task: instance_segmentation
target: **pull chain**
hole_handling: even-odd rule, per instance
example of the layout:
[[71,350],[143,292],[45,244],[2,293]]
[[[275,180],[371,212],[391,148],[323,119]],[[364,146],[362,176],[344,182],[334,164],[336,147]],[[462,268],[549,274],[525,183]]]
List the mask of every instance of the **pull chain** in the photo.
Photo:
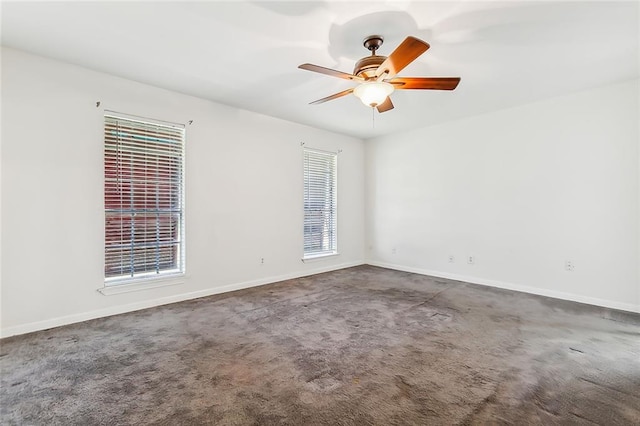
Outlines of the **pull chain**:
[[371,106],[372,114],[372,129],[375,129],[375,113],[374,109],[376,108],[372,107]]

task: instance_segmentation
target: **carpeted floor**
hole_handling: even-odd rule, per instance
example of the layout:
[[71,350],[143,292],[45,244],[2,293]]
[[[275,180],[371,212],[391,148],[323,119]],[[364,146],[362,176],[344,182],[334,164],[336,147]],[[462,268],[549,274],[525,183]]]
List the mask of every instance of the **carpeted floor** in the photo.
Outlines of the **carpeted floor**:
[[367,266],[362,266],[227,294],[199,299],[1,340],[1,425],[201,425],[300,425],[573,424],[640,425],[640,316],[528,295]]

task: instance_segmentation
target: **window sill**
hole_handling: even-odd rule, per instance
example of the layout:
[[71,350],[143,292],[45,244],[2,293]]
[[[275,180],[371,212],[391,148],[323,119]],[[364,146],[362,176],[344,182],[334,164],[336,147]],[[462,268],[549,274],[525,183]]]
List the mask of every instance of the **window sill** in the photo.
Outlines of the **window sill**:
[[305,263],[322,260],[326,258],[331,257],[337,256],[341,253],[337,252],[333,252],[335,253],[324,254],[314,255],[305,256],[300,260]]
[[105,285],[104,287],[97,289],[97,291],[106,296],[144,290],[175,285],[184,284],[185,280],[185,275],[177,275],[175,276],[144,280],[129,283]]

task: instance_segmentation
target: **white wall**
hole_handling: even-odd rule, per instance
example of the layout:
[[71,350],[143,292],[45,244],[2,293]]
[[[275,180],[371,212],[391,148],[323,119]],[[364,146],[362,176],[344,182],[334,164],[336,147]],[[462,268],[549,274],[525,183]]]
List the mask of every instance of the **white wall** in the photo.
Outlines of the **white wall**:
[[[2,48],[2,111],[1,264],[2,336],[6,336],[243,287],[359,264],[364,262],[364,162],[363,141],[221,105],[20,52]],[[103,109],[181,123],[194,120],[187,128],[186,168],[186,250],[187,274],[183,284],[110,296],[97,292],[103,285]],[[302,157],[300,141],[311,147],[343,151],[339,156],[339,256],[302,264]]]
[[[639,133],[638,81],[632,81],[405,133],[387,136],[367,141],[366,154],[368,263],[519,290],[632,311],[640,312],[640,226]],[[573,272],[564,270],[567,259],[575,264]],[[475,265],[467,264],[467,256],[475,256]],[[455,255],[455,262],[449,264],[448,255]]]

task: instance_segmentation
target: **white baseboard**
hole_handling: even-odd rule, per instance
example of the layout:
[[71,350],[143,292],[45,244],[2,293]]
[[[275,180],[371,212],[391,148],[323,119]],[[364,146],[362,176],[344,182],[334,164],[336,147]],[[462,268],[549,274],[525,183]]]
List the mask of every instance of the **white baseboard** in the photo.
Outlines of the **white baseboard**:
[[510,283],[505,282],[449,273],[382,262],[372,261],[367,261],[366,264],[390,269],[442,278],[510,290],[576,302],[629,312],[640,313],[640,306],[633,304],[607,300],[569,293]]
[[168,304],[249,288],[317,274],[361,265],[365,262],[350,262],[337,265],[326,266],[293,273],[274,276],[217,287],[186,293],[178,294],[166,297],[153,299],[135,303],[117,306],[55,318],[0,329],[0,338],[2,338],[39,331],[89,320],[121,314]]
[[455,274],[376,261],[368,261],[366,262],[353,262],[317,268],[309,270],[269,277],[217,287],[129,304],[44,320],[1,329],[0,338],[14,336],[80,322],[154,307],[219,294],[317,274],[367,264],[375,266],[407,272],[499,288],[527,293],[625,311],[640,313],[640,306],[628,303],[619,302],[556,291],[469,276]]

